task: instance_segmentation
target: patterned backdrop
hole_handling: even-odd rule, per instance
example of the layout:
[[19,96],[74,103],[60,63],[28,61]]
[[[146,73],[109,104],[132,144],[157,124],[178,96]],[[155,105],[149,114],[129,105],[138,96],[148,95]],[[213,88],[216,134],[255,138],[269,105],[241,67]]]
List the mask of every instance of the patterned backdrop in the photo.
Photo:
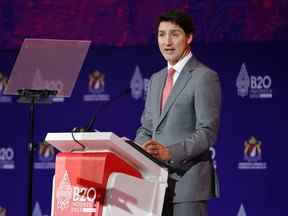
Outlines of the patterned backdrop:
[[19,47],[25,37],[44,38],[83,39],[88,39],[93,41],[95,45],[127,46],[149,44],[154,43],[154,26],[156,17],[163,11],[174,8],[180,8],[192,14],[197,28],[198,35],[197,40],[204,43],[215,42],[257,42],[287,40],[288,36],[288,0],[233,0],[229,1],[219,0],[160,0],[156,1],[144,0],[84,0],[80,1],[76,0],[64,0],[60,1],[46,0],[27,0],[23,1],[11,0],[0,0],[0,47],[5,48],[15,48]]

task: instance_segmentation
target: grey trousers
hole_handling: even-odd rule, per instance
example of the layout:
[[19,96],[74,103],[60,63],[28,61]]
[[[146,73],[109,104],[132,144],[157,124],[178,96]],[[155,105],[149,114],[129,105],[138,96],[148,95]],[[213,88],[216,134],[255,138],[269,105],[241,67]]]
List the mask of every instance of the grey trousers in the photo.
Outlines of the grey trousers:
[[172,205],[164,205],[163,207],[162,216],[208,216],[208,208],[207,201],[199,201],[195,202],[189,202],[175,203]]
[[208,201],[204,200],[205,201],[185,202],[174,203],[173,200],[175,193],[175,180],[168,178],[168,186],[166,190],[164,201],[163,211],[162,212],[162,216],[208,216]]
[[195,202],[191,202],[175,203],[174,205],[173,216],[208,216],[208,208],[207,201],[199,201]]

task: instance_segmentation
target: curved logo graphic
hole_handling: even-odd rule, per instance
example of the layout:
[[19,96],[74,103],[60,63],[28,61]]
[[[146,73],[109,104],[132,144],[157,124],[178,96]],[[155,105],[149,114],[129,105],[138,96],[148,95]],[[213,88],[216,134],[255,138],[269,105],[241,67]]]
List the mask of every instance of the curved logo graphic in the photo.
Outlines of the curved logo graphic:
[[42,161],[49,161],[53,160],[55,155],[55,151],[53,147],[49,144],[45,142],[41,142],[43,143],[40,143],[38,152],[39,158]]
[[144,86],[144,80],[141,74],[139,66],[137,65],[134,72],[133,76],[130,83],[131,93],[133,98],[136,99],[136,100],[141,98],[143,94]]
[[0,72],[0,103],[11,103],[12,101],[12,97],[10,96],[4,96],[4,92],[7,87],[8,83],[8,79],[7,78],[4,74]]
[[105,86],[105,75],[99,71],[98,70],[94,70],[89,76],[89,91],[92,93],[100,93],[104,92]]
[[83,100],[88,102],[89,101],[109,101],[110,99],[110,95],[105,92],[106,85],[105,82],[105,74],[96,69],[94,69],[89,75],[88,88],[89,94],[85,94],[83,97]]
[[262,143],[259,139],[258,141],[255,136],[251,136],[250,139],[245,141],[244,144],[243,155],[243,159],[244,161],[238,163],[238,169],[243,170],[255,169],[256,170],[263,170],[267,169],[267,163],[262,161]]
[[0,72],[0,95],[2,95],[6,87],[7,87],[8,81],[7,77],[3,76],[5,75]]
[[250,162],[253,162],[261,160],[262,157],[261,156],[262,153],[261,148],[261,141],[257,141],[255,137],[253,136],[248,140],[250,141],[245,141],[244,146],[244,159]]
[[246,68],[246,64],[244,62],[242,65],[236,81],[237,91],[237,92],[240,97],[244,97],[248,95],[249,90],[250,82],[249,76]]
[[68,172],[66,170],[65,172],[58,188],[56,193],[57,207],[59,209],[63,210],[69,207],[69,204],[72,198],[73,190],[72,185],[71,187],[71,182],[69,178]]

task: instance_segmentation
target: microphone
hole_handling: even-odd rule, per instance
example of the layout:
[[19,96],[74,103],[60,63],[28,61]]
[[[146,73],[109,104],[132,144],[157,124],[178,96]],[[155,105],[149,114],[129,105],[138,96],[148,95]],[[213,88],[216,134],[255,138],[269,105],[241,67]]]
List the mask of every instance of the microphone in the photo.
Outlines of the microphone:
[[104,109],[108,107],[116,101],[117,101],[124,96],[130,94],[132,89],[128,88],[126,89],[118,95],[100,106],[99,109],[97,109],[93,116],[90,120],[85,127],[81,128],[78,127],[74,128],[73,128],[72,132],[91,132],[93,131],[92,128],[96,120],[97,114]]

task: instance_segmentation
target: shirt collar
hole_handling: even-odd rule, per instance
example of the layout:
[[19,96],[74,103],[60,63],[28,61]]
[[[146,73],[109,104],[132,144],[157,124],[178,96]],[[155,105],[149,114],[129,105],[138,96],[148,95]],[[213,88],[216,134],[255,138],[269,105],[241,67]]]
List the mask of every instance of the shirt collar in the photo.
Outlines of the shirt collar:
[[172,67],[176,70],[176,73],[180,73],[184,67],[185,65],[192,56],[191,50],[185,57],[180,60],[174,65],[173,66],[168,62],[168,70]]

